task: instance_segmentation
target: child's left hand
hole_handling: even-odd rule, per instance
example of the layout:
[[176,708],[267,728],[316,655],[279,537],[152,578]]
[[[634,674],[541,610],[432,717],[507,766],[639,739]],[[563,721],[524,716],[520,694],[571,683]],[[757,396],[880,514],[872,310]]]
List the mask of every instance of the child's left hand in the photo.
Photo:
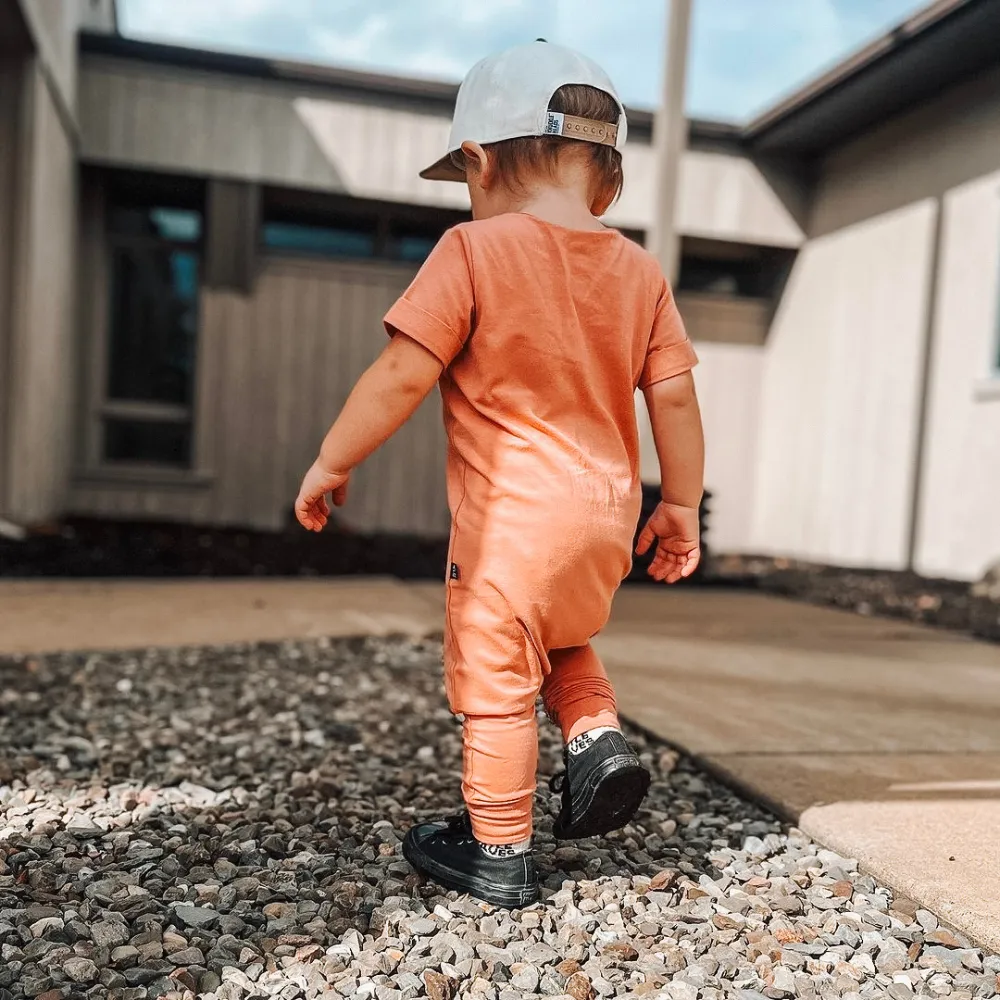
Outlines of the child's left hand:
[[308,471],[303,480],[295,506],[295,513],[298,520],[307,530],[318,532],[324,528],[328,521],[330,510],[326,497],[331,493],[334,506],[342,506],[346,501],[349,473],[334,472],[324,469],[317,461]]

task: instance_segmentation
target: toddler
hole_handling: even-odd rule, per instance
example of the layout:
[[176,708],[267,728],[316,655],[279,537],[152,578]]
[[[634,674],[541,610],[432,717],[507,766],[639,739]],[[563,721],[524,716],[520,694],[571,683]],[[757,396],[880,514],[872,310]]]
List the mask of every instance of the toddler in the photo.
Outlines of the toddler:
[[703,451],[701,423],[690,371],[697,361],[657,261],[646,250],[598,221],[621,192],[626,115],[610,81],[597,64],[570,50],[540,41],[485,59],[472,69],[459,90],[448,151],[420,176],[467,183],[474,220],[446,231],[408,289],[384,317],[390,343],[352,392],[302,484],[295,511],[303,526],[319,532],[329,519],[328,494],[336,505],[344,503],[351,471],[398,430],[439,382],[449,443],[448,490],[452,521],[446,588],[445,683],[451,710],[464,717],[463,814],[451,819],[417,825],[406,836],[403,850],[410,863],[440,884],[507,908],[528,905],[539,897],[530,841],[537,755],[536,700],[539,695],[566,742],[561,808],[554,833],[567,839],[601,835],[626,825],[643,801],[651,778],[620,731],[613,690],[590,641],[608,620],[613,595],[630,568],[632,540],[640,509],[639,444],[634,398],[637,387],[645,394],[661,471],[662,501],[639,536],[640,555],[657,543],[649,574],[669,584],[693,573],[700,559],[698,509],[702,493]]

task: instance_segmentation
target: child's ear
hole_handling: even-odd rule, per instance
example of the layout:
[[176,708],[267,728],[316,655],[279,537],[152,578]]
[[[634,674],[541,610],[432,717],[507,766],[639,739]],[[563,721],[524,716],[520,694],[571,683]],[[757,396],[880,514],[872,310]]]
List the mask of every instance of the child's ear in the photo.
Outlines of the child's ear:
[[590,212],[596,218],[601,218],[609,209],[614,200],[613,196],[610,197],[603,193],[601,193],[593,200],[590,206]]
[[590,209],[592,215],[598,218],[602,217],[610,208],[617,198],[617,193],[603,186],[592,198]]
[[467,141],[461,147],[466,159],[466,171],[467,177],[474,177],[479,185],[484,188],[492,187],[493,179],[490,158],[486,150],[478,143]]

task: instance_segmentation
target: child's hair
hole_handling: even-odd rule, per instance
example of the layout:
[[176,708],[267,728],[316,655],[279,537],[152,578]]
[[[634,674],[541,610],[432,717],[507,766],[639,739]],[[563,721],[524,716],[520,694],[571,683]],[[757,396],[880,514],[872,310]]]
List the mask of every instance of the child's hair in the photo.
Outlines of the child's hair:
[[[599,185],[599,194],[611,202],[620,196],[624,180],[621,154],[614,146],[558,137],[541,136],[513,138],[489,144],[485,147],[494,159],[502,183],[514,189],[522,188],[527,177],[540,174],[553,175],[559,158],[567,148],[572,148],[576,155],[586,155]],[[561,87],[552,95],[548,110],[611,124],[619,124],[620,109],[616,99],[606,92],[587,85],[568,84]],[[454,159],[464,167],[464,156],[459,150]]]

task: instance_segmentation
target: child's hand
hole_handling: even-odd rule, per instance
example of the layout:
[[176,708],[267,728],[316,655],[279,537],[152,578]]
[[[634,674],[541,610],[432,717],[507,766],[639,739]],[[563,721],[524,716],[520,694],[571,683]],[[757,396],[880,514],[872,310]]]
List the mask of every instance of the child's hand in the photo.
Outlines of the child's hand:
[[656,554],[648,570],[649,575],[658,581],[664,581],[671,584],[688,577],[694,572],[700,562],[700,526],[698,509],[660,502],[640,534],[636,551],[638,555],[644,555],[650,548],[653,542],[658,539]]
[[295,513],[298,520],[307,530],[318,532],[322,530],[327,523],[330,511],[325,495],[332,494],[333,505],[342,506],[346,500],[349,474],[326,470],[317,461],[308,471],[303,480],[295,506]]

